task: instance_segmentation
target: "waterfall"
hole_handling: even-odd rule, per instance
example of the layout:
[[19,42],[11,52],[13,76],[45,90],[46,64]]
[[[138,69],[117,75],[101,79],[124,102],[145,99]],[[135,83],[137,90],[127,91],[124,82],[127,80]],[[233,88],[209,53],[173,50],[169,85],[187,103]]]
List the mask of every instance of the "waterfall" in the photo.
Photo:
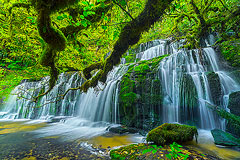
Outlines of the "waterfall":
[[[174,122],[185,123],[193,122],[193,124],[205,129],[209,129],[218,128],[225,129],[225,124],[223,120],[207,107],[208,103],[217,105],[227,110],[228,98],[230,93],[240,90],[240,86],[233,78],[229,76],[229,73],[224,70],[219,63],[219,60],[216,53],[213,48],[209,47],[210,45],[214,43],[214,37],[209,35],[209,40],[206,40],[206,44],[207,48],[190,50],[184,49],[178,49],[183,45],[184,41],[169,43],[167,41],[159,40],[159,45],[151,47],[137,54],[137,57],[142,60],[146,60],[166,54],[171,55],[163,59],[161,63],[160,62],[157,78],[161,80],[162,88],[164,96],[163,100],[162,113],[161,115],[163,123],[167,122],[172,123]],[[217,101],[212,94],[214,87],[208,75],[214,74],[219,80],[219,84],[215,84],[216,86],[220,86],[218,98],[220,103],[215,102]]]
[[[200,128],[207,129],[220,128],[225,130],[225,122],[209,108],[207,103],[217,105],[227,110],[227,107],[230,93],[240,90],[240,86],[220,64],[217,54],[210,46],[213,42],[213,37],[210,36],[210,40],[206,40],[207,47],[200,50],[196,49],[190,50],[184,49],[180,49],[184,42],[184,40],[172,43],[168,40],[156,40],[141,45],[136,51],[136,59],[143,60],[148,60],[163,55],[168,54],[169,56],[163,59],[160,63],[154,80],[158,79],[160,83],[159,89],[163,95],[163,99],[157,108],[157,112],[163,123],[168,122],[172,123],[175,122],[196,125]],[[40,81],[36,82],[25,82],[15,88],[12,92],[13,96],[10,97],[7,104],[0,113],[0,119],[31,119],[50,120],[63,119],[61,125],[74,126],[70,131],[74,131],[76,126],[87,127],[100,127],[96,132],[104,131],[109,123],[121,123],[121,119],[119,119],[119,88],[122,76],[128,71],[128,65],[124,63],[123,58],[120,66],[115,67],[108,75],[106,84],[98,84],[98,90],[90,88],[86,94],[79,91],[69,91],[62,101],[57,99],[60,95],[66,92],[69,88],[73,88],[79,86],[84,83],[84,79],[77,73],[62,73],[59,77],[55,87],[46,95],[40,98],[36,104],[30,99],[48,89],[47,83],[49,77],[44,78]],[[155,108],[152,105],[150,109],[149,117],[153,117]],[[85,136],[85,132],[89,134],[94,134],[81,128],[81,134]],[[67,132],[63,130],[59,131],[56,127],[51,130],[58,130],[59,134]],[[156,85],[151,86],[151,90],[156,90]],[[132,107],[143,107],[138,105]]]
[[32,97],[36,96],[44,91],[48,90],[47,82],[50,78],[48,77],[38,82],[27,82],[23,83],[15,88],[12,92],[13,96],[11,96],[7,104],[0,114],[1,119],[33,119],[50,120],[53,118],[65,116],[72,117],[77,117],[85,119],[92,121],[101,121],[112,122],[117,123],[118,119],[117,118],[118,111],[117,107],[118,103],[116,102],[118,99],[118,87],[121,77],[127,70],[127,66],[118,66],[113,69],[108,75],[107,81],[105,85],[99,84],[99,92],[91,88],[87,93],[80,93],[80,90],[75,91],[71,91],[67,93],[62,101],[59,96],[66,92],[69,88],[73,88],[81,85],[85,81],[81,77],[77,72],[73,73],[62,73],[59,77],[57,82],[54,88],[46,95],[40,98],[37,103],[32,102]]

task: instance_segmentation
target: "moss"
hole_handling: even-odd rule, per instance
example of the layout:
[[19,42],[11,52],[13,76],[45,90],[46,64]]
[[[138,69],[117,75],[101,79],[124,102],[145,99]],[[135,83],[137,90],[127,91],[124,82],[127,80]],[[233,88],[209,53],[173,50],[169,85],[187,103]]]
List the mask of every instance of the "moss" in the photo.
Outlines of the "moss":
[[136,66],[135,65],[134,71],[137,72],[141,73],[145,73],[149,71],[150,71],[150,66],[149,68],[148,64],[141,64]]
[[172,124],[166,123],[150,131],[147,136],[146,140],[149,142],[154,142],[155,144],[162,145],[171,143],[176,142],[181,144],[181,143],[192,140],[194,135],[197,136],[197,128],[193,126],[184,125],[176,124]]
[[133,63],[135,60],[134,56],[136,55],[129,55],[124,57],[126,61],[126,63]]
[[230,39],[232,40],[225,41],[220,44],[220,46],[221,52],[226,60],[230,62],[232,66],[236,67],[240,67],[240,39]]

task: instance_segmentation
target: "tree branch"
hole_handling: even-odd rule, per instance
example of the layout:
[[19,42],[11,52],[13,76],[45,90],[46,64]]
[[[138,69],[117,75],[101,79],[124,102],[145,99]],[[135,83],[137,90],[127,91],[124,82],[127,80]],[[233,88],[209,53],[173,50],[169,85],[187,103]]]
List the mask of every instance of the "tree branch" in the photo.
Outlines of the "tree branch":
[[114,0],[113,1],[113,3],[120,7],[133,21],[134,19],[129,12],[128,12],[119,4]]

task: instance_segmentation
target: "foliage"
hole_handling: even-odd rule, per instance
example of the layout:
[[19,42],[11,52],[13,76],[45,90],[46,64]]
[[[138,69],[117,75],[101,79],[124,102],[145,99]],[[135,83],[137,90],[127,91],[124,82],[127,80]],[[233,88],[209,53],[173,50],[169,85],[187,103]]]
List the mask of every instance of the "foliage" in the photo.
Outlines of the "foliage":
[[238,39],[232,38],[232,39],[225,41],[224,41],[220,44],[220,48],[223,55],[226,60],[230,62],[232,66],[236,67],[240,67],[240,39]]
[[8,100],[7,99],[10,93],[14,88],[15,87],[20,84],[21,81],[25,79],[29,79],[32,80],[32,81],[41,79],[43,77],[48,75],[48,70],[44,69],[40,69],[42,68],[38,66],[38,68],[36,65],[36,69],[34,66],[33,68],[29,67],[27,69],[23,70],[11,70],[3,68],[0,67],[0,99]]
[[115,149],[114,149],[110,151],[110,155],[111,159],[118,160],[124,160],[131,159],[129,160],[146,159],[151,159],[153,160],[158,159],[169,160],[174,160],[193,159],[207,159],[207,157],[199,152],[192,149],[188,149],[187,147],[183,147],[178,144],[175,141],[174,143],[167,146],[162,147],[160,146],[147,144],[141,143],[137,144],[133,144]]
[[146,140],[149,142],[153,142],[158,145],[162,145],[172,143],[174,142],[181,143],[192,140],[194,135],[196,137],[198,133],[197,132],[197,128],[193,126],[184,125],[176,124],[172,124],[166,123],[150,131],[147,136]]
[[170,149],[171,149],[169,154],[166,154],[166,157],[171,160],[172,159],[178,159],[176,158],[186,160],[189,156],[187,153],[186,155],[181,153],[181,149],[179,148],[183,147],[175,142],[172,143],[174,144],[170,144]]
[[[135,47],[141,43],[160,38],[174,37],[172,39],[186,39],[187,43],[186,47],[199,47],[199,41],[206,32],[218,32],[223,43],[229,36],[228,33],[235,33],[229,37],[238,37],[239,35],[239,0],[211,0],[207,1],[193,0],[174,0],[170,5],[170,1],[163,3],[164,7],[160,5],[155,8],[168,8],[164,11],[164,15],[161,22],[159,21],[148,26],[149,30],[144,27],[136,29],[131,38],[127,30],[123,27],[130,27],[137,22],[132,20],[137,19],[140,13],[143,12],[147,1],[141,0],[126,1],[118,0],[111,1],[103,0],[85,1],[79,0],[78,2],[72,1],[64,2],[60,1],[59,6],[61,10],[56,9],[58,5],[52,7],[51,18],[52,26],[57,33],[62,32],[67,39],[65,51],[57,52],[54,58],[54,63],[59,73],[64,71],[79,70],[81,71],[88,66],[97,62],[103,62],[106,53],[112,52],[118,39],[123,42],[127,49],[130,43]],[[16,70],[27,70],[28,67],[33,67],[39,63],[42,56],[42,48],[46,48],[47,44],[39,33],[38,12],[36,0],[2,0],[0,4],[0,56],[1,66]],[[238,66],[238,51],[231,44],[226,42],[223,45],[225,57],[231,61],[233,65]],[[104,8],[108,4],[111,6],[108,11],[98,12],[100,8]],[[128,41],[122,40],[119,36],[125,31]],[[133,58],[129,55],[126,62],[133,62]],[[42,67],[40,67],[40,71],[36,68],[35,72],[41,72]],[[70,2],[69,7],[62,5]],[[106,65],[105,70],[112,69]],[[141,37],[138,35],[144,31]],[[154,22],[158,19],[156,15]],[[147,18],[147,14],[142,16]],[[121,45],[120,49],[124,48]]]

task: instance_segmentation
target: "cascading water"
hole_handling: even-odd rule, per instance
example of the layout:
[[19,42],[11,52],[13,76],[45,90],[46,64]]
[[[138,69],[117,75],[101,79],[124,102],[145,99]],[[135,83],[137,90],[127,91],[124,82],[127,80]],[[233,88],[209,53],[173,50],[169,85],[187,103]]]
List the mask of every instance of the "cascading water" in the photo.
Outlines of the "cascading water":
[[[141,52],[141,60],[146,60],[165,54],[169,54],[171,55],[160,62],[157,78],[161,80],[162,88],[164,96],[163,101],[162,113],[161,115],[163,123],[168,122],[175,122],[193,124],[205,129],[209,129],[218,128],[225,129],[225,122],[220,118],[208,107],[208,103],[220,106],[225,109],[227,109],[228,99],[230,93],[240,90],[240,85],[229,76],[228,73],[221,68],[218,58],[213,48],[209,47],[198,50],[177,49],[182,46],[184,41],[169,44],[165,41],[160,40],[159,45],[150,48],[145,51]],[[209,84],[210,79],[208,77],[209,73],[216,74],[219,79],[220,91],[219,104],[215,102],[211,91],[214,87]],[[213,43],[212,37],[209,43]]]
[[[219,61],[214,49],[208,47],[201,50],[193,50],[179,49],[184,41],[172,43],[168,40],[156,40],[140,46],[137,50],[136,59],[147,60],[166,54],[170,54],[160,62],[156,76],[161,82],[161,87],[159,87],[163,94],[163,102],[159,105],[158,112],[163,122],[175,122],[193,124],[205,129],[220,128],[224,129],[225,125],[224,121],[215,114],[212,110],[208,108],[206,102],[221,106],[222,108],[226,109],[228,102],[228,97],[230,93],[240,90],[240,86],[231,77],[228,73],[221,68]],[[99,134],[105,131],[109,123],[121,123],[119,116],[118,100],[119,86],[122,77],[128,70],[128,66],[123,64],[114,68],[108,76],[106,85],[99,84],[99,90],[96,94],[94,89],[89,89],[88,93],[80,93],[80,91],[70,91],[63,100],[57,100],[56,98],[70,88],[81,85],[84,81],[77,73],[71,74],[66,73],[60,75],[56,85],[50,93],[42,97],[36,105],[30,100],[32,96],[35,96],[47,89],[48,87],[42,87],[47,82],[48,78],[38,82],[25,82],[18,86],[13,92],[14,94],[21,93],[19,97],[26,97],[18,99],[16,94],[11,97],[8,104],[0,113],[0,119],[32,119],[53,120],[62,119],[61,123],[54,126],[50,129],[45,128],[41,129],[42,136],[47,135],[66,134],[76,132],[76,135],[83,136]],[[214,99],[213,84],[210,78],[213,75],[219,84],[218,97]],[[153,115],[154,109],[152,108],[149,114]],[[90,131],[89,128],[95,128],[94,132]],[[81,126],[81,130],[76,128]],[[28,92],[23,91],[28,89]],[[65,126],[66,129],[61,129]]]
[[[104,133],[110,122],[116,123],[119,122],[117,115],[118,113],[117,102],[118,98],[118,87],[121,77],[127,71],[127,66],[117,66],[108,74],[107,83],[104,85],[99,84],[99,91],[91,89],[86,93],[80,93],[80,91],[69,91],[63,100],[58,100],[62,94],[66,92],[69,88],[73,88],[81,85],[84,81],[77,72],[72,74],[68,73],[62,74],[59,77],[56,85],[51,92],[44,96],[34,105],[31,98],[37,95],[41,92],[48,89],[48,87],[42,87],[47,82],[48,78],[38,82],[27,82],[22,84],[15,88],[8,104],[2,111],[0,115],[1,119],[37,119],[51,121],[53,122],[60,121],[60,123],[40,129],[37,133],[41,132],[41,136],[64,135],[69,138],[89,137]],[[72,136],[68,136],[67,136],[70,132]],[[77,137],[73,136],[75,132]],[[25,98],[17,98],[19,96]]]

